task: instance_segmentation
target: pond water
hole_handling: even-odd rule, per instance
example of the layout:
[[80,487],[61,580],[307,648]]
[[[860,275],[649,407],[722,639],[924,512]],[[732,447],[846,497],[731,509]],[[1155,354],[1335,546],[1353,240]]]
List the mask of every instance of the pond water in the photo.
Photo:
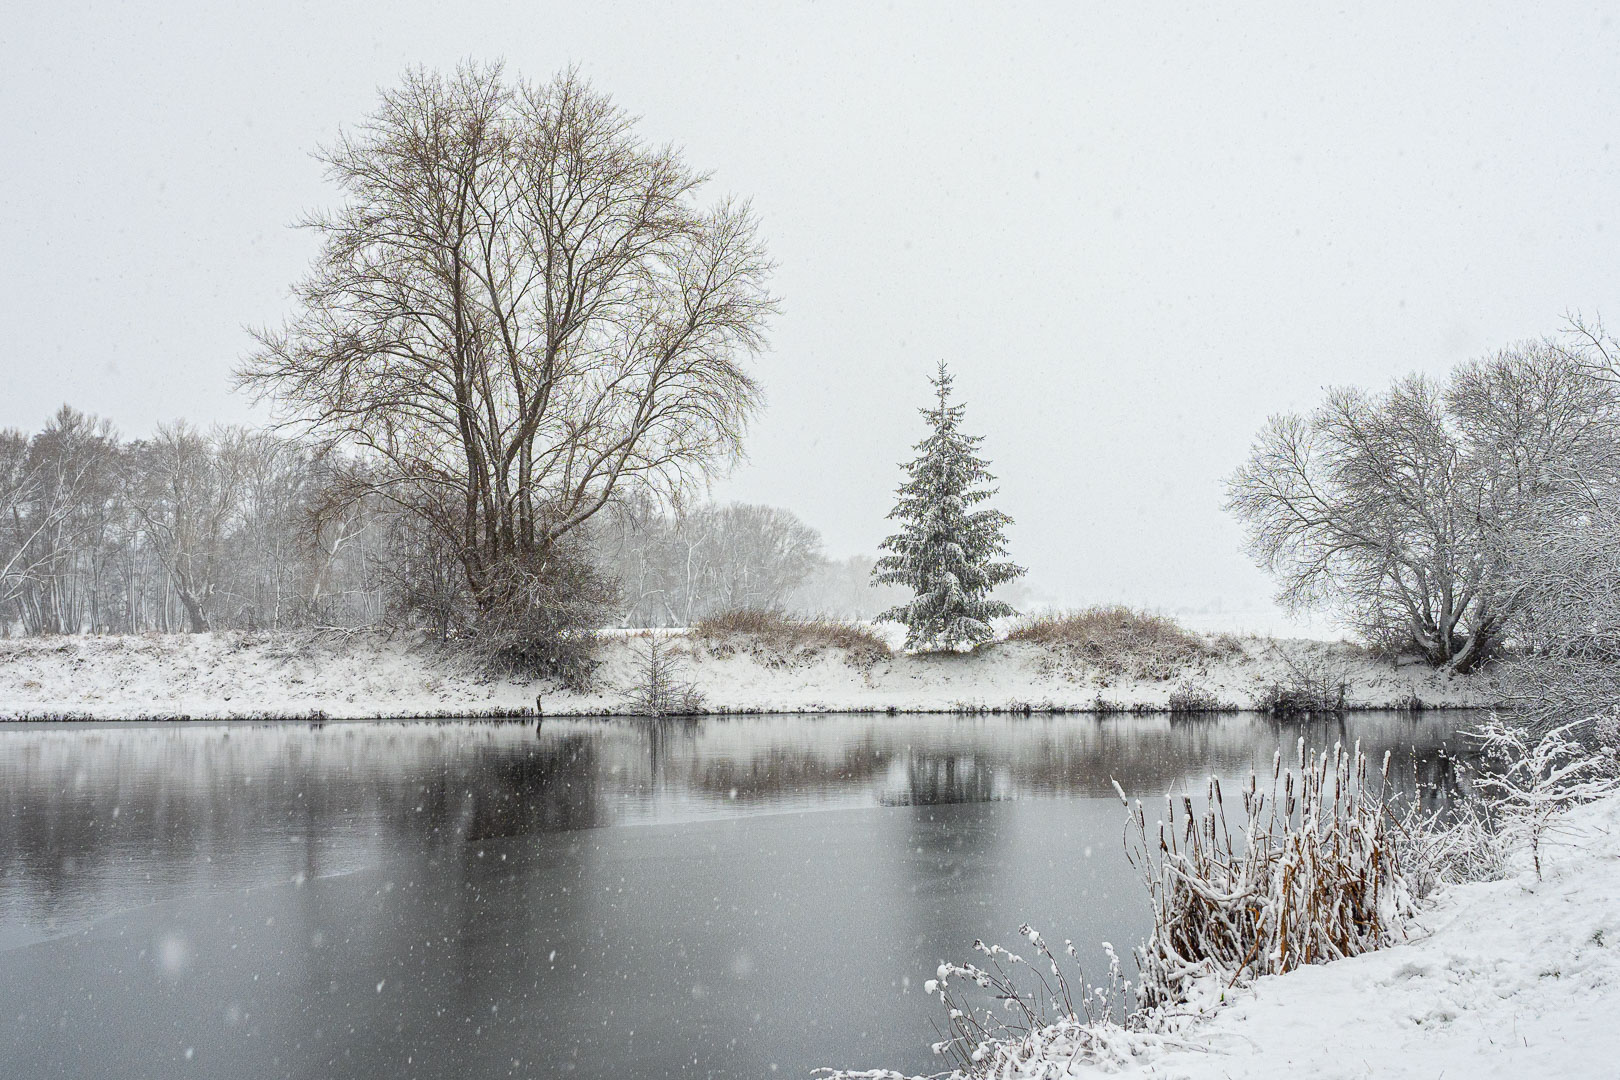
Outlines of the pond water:
[[928,1048],[940,1010],[921,986],[942,958],[966,958],[975,938],[1012,944],[1026,919],[1055,941],[1072,937],[1088,974],[1103,973],[1101,941],[1127,949],[1146,931],[1145,896],[1121,849],[1124,816],[1111,782],[1140,797],[1201,788],[1210,773],[1235,780],[1299,738],[1393,752],[1393,774],[1406,788],[1436,779],[1458,715],[1366,713],[1335,723],[1283,724],[1248,714],[1182,722],[1150,717],[779,717],[672,722],[598,721],[294,724],[0,725],[0,1076],[15,1077],[732,1077],[806,1076],[818,1066],[940,1069]]

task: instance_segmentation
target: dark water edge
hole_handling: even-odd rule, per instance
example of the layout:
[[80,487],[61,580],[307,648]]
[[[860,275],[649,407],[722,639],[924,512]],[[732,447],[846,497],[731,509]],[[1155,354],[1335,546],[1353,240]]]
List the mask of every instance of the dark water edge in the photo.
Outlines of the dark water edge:
[[938,1007],[920,988],[940,958],[965,956],[975,938],[1010,942],[1026,918],[1055,940],[1073,938],[1089,971],[1101,973],[1103,940],[1126,948],[1146,931],[1145,900],[1121,849],[1123,815],[1111,783],[1144,797],[1200,788],[1211,773],[1233,781],[1299,740],[1391,752],[1394,783],[1428,798],[1445,773],[1444,746],[1471,713],[1354,713],[1338,720],[1288,724],[1260,716],[784,716],[676,721],[419,722],[0,724],[0,1076],[450,1077],[455,1076],[802,1076],[821,1065],[939,1068],[927,1049]]
[[[111,717],[75,711],[0,714],[0,730],[27,724],[79,725],[195,723],[211,724],[326,723],[469,721],[475,720],[533,722],[550,720],[628,721],[646,719],[596,711],[539,711],[529,707],[502,707],[479,710],[447,710],[360,717],[334,717],[323,710],[246,712],[225,717],[157,712]],[[1233,715],[1269,715],[1262,710],[1234,706],[1188,712],[1158,705],[1121,705],[1100,709],[1094,706],[1072,707],[1059,704],[1010,703],[1003,705],[974,705],[945,711],[890,706],[831,710],[820,708],[705,708],[702,712],[664,718],[682,722],[770,717],[903,717],[936,716],[1077,717],[1105,718],[1120,716],[1166,717],[1181,720],[1204,720]],[[1490,704],[1424,706],[1347,704],[1339,710],[1342,715],[1393,713],[1412,716],[1423,713],[1464,714],[1514,711],[1508,702]],[[1270,717],[1279,720],[1325,719],[1321,717]]]

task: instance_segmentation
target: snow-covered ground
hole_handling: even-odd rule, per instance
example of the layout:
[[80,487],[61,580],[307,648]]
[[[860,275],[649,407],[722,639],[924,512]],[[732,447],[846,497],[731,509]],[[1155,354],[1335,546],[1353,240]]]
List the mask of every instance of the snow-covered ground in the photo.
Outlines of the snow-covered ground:
[[[622,633],[603,641],[596,687],[589,693],[570,693],[548,685],[482,675],[465,657],[404,634],[219,634],[166,636],[76,636],[0,640],[0,718],[330,717],[443,716],[532,711],[539,696],[547,715],[612,713],[638,678],[646,638]],[[890,656],[863,665],[837,649],[782,654],[738,640],[721,649],[676,631],[659,636],[681,656],[684,676],[698,686],[712,712],[947,711],[966,709],[1165,709],[1175,689],[1188,682],[1231,706],[1248,707],[1267,684],[1288,679],[1290,665],[1327,665],[1347,681],[1351,705],[1395,708],[1415,697],[1429,707],[1485,706],[1499,699],[1498,685],[1490,674],[1451,679],[1416,663],[1391,664],[1342,643],[1250,637],[1155,678],[1108,672],[1029,643],[1001,642],[970,655]]]
[[1595,1080],[1620,1076],[1620,797],[1611,797],[1567,813],[1544,853],[1544,880],[1537,881],[1526,860],[1510,880],[1451,887],[1418,919],[1409,942],[1377,952],[1258,980],[1189,1038],[1195,1048],[1142,1059],[1123,1074],[1168,1080],[1410,1078]]

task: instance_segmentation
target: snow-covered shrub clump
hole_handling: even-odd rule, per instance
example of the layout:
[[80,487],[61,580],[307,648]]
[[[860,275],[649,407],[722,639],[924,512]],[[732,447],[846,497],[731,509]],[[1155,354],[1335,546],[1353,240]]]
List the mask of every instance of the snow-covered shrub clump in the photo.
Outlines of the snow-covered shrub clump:
[[1258,710],[1279,717],[1338,715],[1345,712],[1349,687],[1349,671],[1343,657],[1331,651],[1318,649],[1297,657],[1279,654],[1285,670],[1284,676],[1264,687],[1256,697],[1254,704]]
[[1543,838],[1564,810],[1605,796],[1620,787],[1620,753],[1606,728],[1616,720],[1612,713],[1561,724],[1534,735],[1529,727],[1512,723],[1495,715],[1477,730],[1465,733],[1480,742],[1482,771],[1476,783],[1487,800],[1486,809],[1506,846],[1527,848],[1538,880],[1542,876],[1541,855]]
[[[1069,1065],[1082,1062],[1121,1067],[1148,1048],[1179,1045],[1175,1038],[1128,1025],[1117,1009],[1129,995],[1129,983],[1122,979],[1118,958],[1111,944],[1103,943],[1111,965],[1104,985],[1070,984],[1058,959],[1040,933],[1026,924],[1019,929],[1035,952],[1032,960],[999,946],[976,941],[974,947],[985,959],[961,964],[942,963],[924,989],[939,996],[948,1016],[945,1036],[932,1049],[952,1062],[951,1077],[1040,1077],[1065,1075]],[[905,1080],[902,1074],[885,1070],[833,1073],[834,1080]],[[968,995],[976,991],[999,1005],[976,1009]],[[1077,957],[1072,941],[1064,941],[1064,951],[1072,962]]]
[[1170,694],[1167,703],[1168,711],[1173,715],[1184,715],[1236,711],[1236,707],[1222,700],[1214,691],[1191,679],[1182,681]]

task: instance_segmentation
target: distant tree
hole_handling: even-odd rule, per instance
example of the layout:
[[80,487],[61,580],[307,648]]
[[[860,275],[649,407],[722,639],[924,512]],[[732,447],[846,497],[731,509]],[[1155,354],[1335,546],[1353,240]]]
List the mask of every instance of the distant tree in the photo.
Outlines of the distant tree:
[[807,615],[859,620],[872,618],[904,601],[910,592],[894,585],[873,585],[872,576],[876,558],[868,555],[856,555],[838,559],[825,559],[812,569],[805,579],[789,596],[784,605],[788,610]]
[[974,646],[992,636],[991,619],[1017,614],[1008,604],[990,597],[991,590],[1024,574],[1023,568],[997,558],[1006,554],[1003,530],[1012,520],[1005,514],[990,508],[971,510],[996,492],[982,486],[994,478],[976,452],[983,437],[965,435],[958,429],[965,407],[949,403],[952,380],[943,361],[931,381],[938,397],[935,406],[921,410],[931,431],[916,447],[919,456],[904,466],[910,478],[898,488],[898,502],[888,518],[901,522],[903,528],[881,544],[888,553],[878,560],[872,572],[872,583],[904,586],[914,593],[913,599],[878,616],[907,626],[906,648],[914,650]]
[[669,513],[644,496],[636,495],[619,500],[591,528],[591,544],[596,560],[620,582],[625,626],[691,625],[695,620],[717,612],[742,608],[776,610],[784,607],[791,593],[823,562],[820,534],[789,511],[773,507],[738,503],[677,508]]
[[109,423],[63,405],[41,432],[26,440],[14,432],[0,436],[0,609],[12,601],[25,629],[40,633],[71,633],[95,625],[105,598],[103,578],[110,552],[109,542],[116,514],[120,465],[118,445]]
[[472,601],[483,611],[504,610],[502,634],[516,616],[555,595],[549,576],[574,577],[580,566],[556,546],[631,485],[673,488],[736,450],[759,393],[743,362],[761,348],[774,302],[764,286],[769,266],[747,207],[727,201],[702,206],[696,196],[706,179],[669,146],[650,146],[635,134],[635,119],[570,71],[545,84],[506,81],[499,67],[464,67],[451,76],[413,71],[398,89],[385,91],[376,114],[319,155],[345,196],[341,208],[305,222],[323,239],[322,252],[296,292],[300,312],[284,328],[259,334],[260,348],[238,371],[242,385],[276,398],[318,436],[364,449],[372,467],[358,490],[388,499],[421,521],[458,560]]
[[249,433],[239,428],[217,428],[206,435],[180,421],[159,427],[155,438],[134,448],[142,483],[133,497],[149,543],[169,576],[174,591],[185,611],[191,632],[198,633],[215,629],[214,608],[217,590],[226,573],[227,539],[240,520],[249,462],[253,447]]
[[1278,415],[1268,420],[1247,460],[1230,481],[1228,508],[1247,525],[1250,553],[1280,579],[1280,599],[1292,608],[1325,607],[1344,613],[1374,644],[1417,652],[1438,668],[1466,673],[1491,656],[1508,634],[1524,594],[1516,584],[1511,552],[1517,537],[1555,522],[1568,511],[1560,495],[1577,477],[1614,477],[1620,465],[1620,396],[1615,385],[1596,378],[1555,342],[1531,342],[1457,368],[1443,383],[1412,375],[1377,397],[1355,389],[1334,389],[1310,416]]
[[823,559],[820,534],[790,511],[768,506],[734,503],[705,509],[714,520],[706,553],[709,607],[710,611],[745,609],[780,610],[789,595]]

